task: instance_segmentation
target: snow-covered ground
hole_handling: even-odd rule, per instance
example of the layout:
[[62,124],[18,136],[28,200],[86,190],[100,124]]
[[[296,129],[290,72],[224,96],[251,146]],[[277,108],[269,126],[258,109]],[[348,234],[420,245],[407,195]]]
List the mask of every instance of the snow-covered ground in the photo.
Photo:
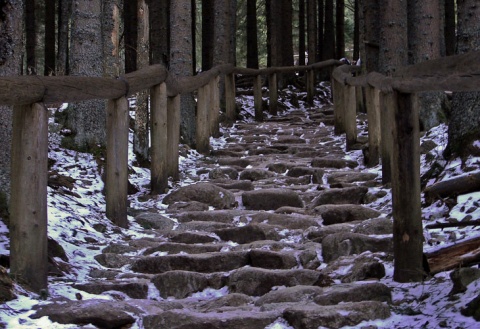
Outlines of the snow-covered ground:
[[[63,296],[74,300],[77,290],[71,287],[72,283],[84,281],[90,269],[100,267],[94,258],[102,247],[112,242],[123,240],[127,237],[136,238],[146,235],[141,227],[132,220],[130,229],[118,229],[105,218],[105,199],[102,193],[103,184],[96,160],[93,155],[67,150],[60,147],[59,128],[53,121],[53,114],[50,124],[49,158],[55,161],[51,169],[61,175],[72,177],[75,181],[73,190],[48,188],[48,234],[64,248],[69,260],[69,274],[64,277],[49,277],[49,293],[50,299]],[[362,323],[355,328],[372,325],[381,328],[479,328],[480,324],[471,318],[462,316],[458,310],[480,293],[480,279],[469,285],[467,292],[460,294],[458,299],[452,299],[448,295],[452,287],[448,272],[440,273],[425,282],[417,283],[396,283],[392,280],[393,270],[391,264],[386,264],[387,276],[381,281],[393,288],[393,312],[391,317],[386,320]],[[38,320],[29,319],[31,306],[47,302],[16,285],[17,299],[0,305],[0,328],[5,324],[7,328],[78,328],[77,325],[61,325],[53,323],[45,317]],[[455,219],[462,220],[467,214],[478,220],[480,216],[480,192],[458,196],[457,200],[458,204],[450,211],[443,203],[437,202],[423,209],[424,224]],[[447,127],[443,125],[433,129],[421,140],[432,139],[437,145],[434,150],[437,158],[428,160],[423,154],[421,162],[421,173],[425,173],[435,160],[446,168],[439,179],[444,180],[462,174],[465,166],[479,170],[480,158],[469,158],[465,164],[458,160],[446,163],[441,155],[447,141]],[[133,152],[130,152],[130,163],[133,171],[128,178],[141,191],[129,197],[131,207],[137,209],[157,209],[161,210],[166,207],[161,203],[163,196],[152,197],[148,195],[149,178],[149,170],[133,166]],[[480,235],[480,228],[467,227],[438,230],[424,230],[427,241],[424,251],[431,251],[449,244]],[[187,184],[192,182],[191,177],[197,176],[195,163],[203,156],[190,149],[180,160],[181,180],[179,184]],[[9,255],[8,229],[0,220],[0,254]],[[244,96],[240,101],[247,110],[245,117],[253,115],[253,98]],[[213,298],[228,292],[207,290],[202,294],[196,294],[196,298]],[[378,206],[389,210],[392,196],[388,195],[376,201]],[[278,320],[264,329],[284,329],[291,328],[286,322]],[[83,299],[97,298],[114,299],[109,294],[91,295],[82,291]],[[223,138],[211,139],[211,144],[219,148],[226,143]],[[351,151],[347,157],[351,159],[359,159],[362,151]],[[377,166],[369,171],[381,172],[381,167]],[[62,259],[56,258],[57,263],[63,263]],[[92,244],[98,248],[92,250]],[[295,108],[289,104],[290,110]]]

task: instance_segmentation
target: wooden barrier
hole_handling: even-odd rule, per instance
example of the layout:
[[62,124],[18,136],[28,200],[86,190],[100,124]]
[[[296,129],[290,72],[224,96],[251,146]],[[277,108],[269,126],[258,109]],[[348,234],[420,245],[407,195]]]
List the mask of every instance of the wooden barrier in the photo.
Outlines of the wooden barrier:
[[253,79],[254,79],[253,83],[254,97],[255,119],[256,121],[261,122],[263,121],[263,115],[262,88],[261,77],[260,75],[256,75]]
[[278,91],[277,74],[273,73],[268,76],[269,86],[269,114],[273,115],[277,115],[278,113]]
[[10,207],[11,273],[18,281],[27,285],[35,292],[47,288],[47,205],[48,113],[43,103],[77,102],[93,99],[108,99],[107,112],[106,199],[106,216],[120,227],[127,227],[128,145],[128,102],[126,97],[150,88],[151,120],[151,194],[165,193],[170,175],[174,181],[179,179],[178,150],[180,135],[180,94],[199,90],[197,141],[199,151],[207,153],[209,149],[209,136],[220,136],[219,122],[220,104],[219,85],[220,75],[226,75],[226,103],[227,121],[233,123],[235,116],[235,74],[253,74],[256,78],[256,117],[261,120],[263,116],[261,109],[261,75],[269,75],[271,82],[271,112],[276,108],[276,73],[321,69],[340,64],[335,59],[302,67],[271,68],[259,70],[235,68],[230,64],[220,65],[192,77],[177,77],[170,75],[162,65],[153,65],[131,73],[116,79],[95,77],[73,77],[69,76],[53,77],[32,76],[0,77],[0,104],[13,106],[12,170]]

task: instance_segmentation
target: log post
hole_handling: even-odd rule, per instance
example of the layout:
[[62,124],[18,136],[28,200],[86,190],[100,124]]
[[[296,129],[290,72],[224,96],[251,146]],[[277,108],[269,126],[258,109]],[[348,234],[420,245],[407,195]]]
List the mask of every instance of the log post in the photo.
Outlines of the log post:
[[371,167],[375,166],[379,163],[380,153],[380,142],[381,138],[380,125],[380,102],[379,97],[380,91],[377,89],[371,87],[367,87],[366,90],[367,109],[368,127],[368,133],[369,143],[368,152],[369,154],[366,163],[367,166]]
[[167,129],[167,95],[166,82],[151,88],[150,94],[151,96],[151,119],[150,117],[151,133],[151,192],[153,195],[165,193],[165,191],[168,186],[167,159],[167,140],[168,136]]
[[212,100],[212,104],[210,108],[209,116],[210,126],[210,132],[212,136],[216,138],[220,137],[220,92],[219,86],[220,78],[218,75],[217,77],[211,80],[210,84],[210,89]]
[[273,74],[270,74],[268,79],[269,83],[269,113],[272,115],[277,115],[278,113],[278,93],[277,74],[275,73],[271,73]]
[[261,122],[263,121],[262,100],[262,90],[261,79],[261,75],[255,75],[254,78],[253,82],[254,96],[255,119],[256,121]]
[[391,173],[393,141],[393,126],[395,109],[397,108],[397,100],[396,93],[391,92],[387,93],[381,92],[379,100],[380,104],[380,108],[381,144],[380,146],[381,150],[382,176],[382,183],[387,184],[391,182]]
[[394,281],[401,282],[420,281],[424,279],[423,262],[423,232],[421,215],[420,180],[419,122],[417,99],[416,94],[409,94],[397,93],[397,106],[395,110],[393,126],[394,136],[392,166],[393,217],[394,263]]
[[225,93],[226,105],[226,114],[227,124],[231,126],[234,122],[236,117],[236,111],[235,92],[236,94],[235,87],[235,76],[232,72],[231,74],[227,74],[225,77]]
[[313,106],[314,95],[315,75],[315,71],[313,70],[307,70],[306,75],[307,76],[306,79],[307,85],[306,83],[307,95],[307,103],[311,106]]
[[172,97],[168,97],[167,104],[167,127],[168,141],[167,156],[168,164],[167,162],[168,174],[173,178],[174,182],[179,180],[179,153],[180,131],[180,94]]
[[344,102],[344,97],[343,95],[344,91],[344,86],[335,79],[332,79],[333,93],[334,118],[334,132],[337,136],[345,132],[345,118],[343,102]]
[[106,195],[106,216],[117,225],[124,228],[128,227],[127,213],[128,181],[128,144],[129,122],[129,104],[126,97],[122,97],[115,100],[109,100],[107,106],[107,138],[106,181],[105,185]]
[[209,141],[210,133],[209,128],[208,115],[207,100],[210,93],[209,86],[208,84],[198,89],[198,94],[196,122],[196,148],[199,153],[205,154],[209,152]]
[[352,146],[357,142],[357,135],[356,112],[356,94],[355,87],[346,85],[344,88],[344,108],[345,120],[346,142],[346,151],[351,150]]
[[10,257],[11,273],[17,282],[25,284],[38,293],[47,288],[48,263],[47,250],[47,188],[48,166],[48,112],[43,104],[37,103],[30,105],[14,106],[13,111],[13,124],[11,170],[10,231]]

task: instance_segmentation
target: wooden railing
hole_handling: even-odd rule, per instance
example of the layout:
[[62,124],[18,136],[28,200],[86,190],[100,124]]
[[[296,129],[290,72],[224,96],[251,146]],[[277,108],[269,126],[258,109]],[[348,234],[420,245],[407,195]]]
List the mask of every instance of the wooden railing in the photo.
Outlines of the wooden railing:
[[419,112],[416,93],[426,91],[451,91],[455,92],[472,91],[480,91],[480,51],[453,56],[401,68],[392,78],[376,73],[355,77],[351,74],[359,69],[348,65],[337,67],[333,73],[334,106],[335,118],[335,134],[346,134],[347,150],[357,141],[356,122],[356,95],[355,88],[364,88],[366,92],[369,144],[369,157],[366,165],[375,166],[381,157],[383,183],[391,183],[392,187],[394,256],[394,279],[399,282],[420,281],[424,278],[423,263],[423,234],[421,210]]
[[198,96],[196,124],[196,140],[198,152],[209,152],[209,136],[218,135],[220,106],[219,99],[219,76],[225,76],[225,101],[227,121],[233,122],[235,118],[235,74],[250,75],[254,77],[255,117],[262,121],[261,75],[269,76],[270,100],[270,113],[276,113],[277,101],[277,73],[306,72],[308,100],[313,101],[314,71],[342,64],[334,60],[298,67],[272,68],[259,70],[236,68],[228,64],[217,66],[208,71],[192,77],[178,77],[171,74],[161,65],[154,65],[115,79],[95,77],[75,77],[71,76],[53,77],[32,76],[0,77],[0,105],[13,105],[13,126],[11,168],[10,225],[10,254],[11,274],[20,282],[24,283],[37,292],[47,287],[47,201],[48,151],[48,117],[45,103],[75,102],[93,99],[107,99],[106,192],[106,216],[120,227],[127,227],[128,143],[128,117],[129,107],[127,97],[143,90],[150,89],[151,105],[151,194],[165,193],[169,176],[178,181],[178,148],[180,137],[180,94],[197,90]]

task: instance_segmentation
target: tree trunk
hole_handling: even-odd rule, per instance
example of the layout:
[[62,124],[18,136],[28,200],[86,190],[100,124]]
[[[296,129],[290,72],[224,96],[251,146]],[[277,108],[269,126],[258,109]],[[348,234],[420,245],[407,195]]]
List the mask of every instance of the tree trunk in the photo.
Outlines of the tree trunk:
[[337,0],[336,3],[336,58],[345,58],[345,0]]
[[308,44],[307,42],[308,48],[308,63],[311,64],[315,62],[317,55],[317,25],[316,12],[317,14],[316,5],[316,0],[307,0],[307,18]]
[[353,60],[356,61],[360,58],[360,49],[359,44],[360,40],[360,36],[359,9],[359,0],[354,0],[354,27],[353,48]]
[[408,59],[407,20],[407,5],[405,1],[401,0],[385,0],[382,9],[379,13],[380,26],[381,26],[379,42],[380,40],[379,63],[379,69],[381,73],[391,76],[400,67],[407,65]]
[[72,0],[58,0],[58,34],[57,57],[57,66],[56,71],[57,75],[69,75],[69,65],[68,61],[69,53],[69,41],[70,21],[72,10]]
[[332,59],[336,58],[335,53],[335,36],[334,13],[334,4],[333,0],[325,0],[325,19],[323,47],[323,59],[325,60]]
[[[467,93],[454,93],[452,103],[452,107],[451,120],[449,124],[448,139],[448,145],[444,155],[448,157],[456,155],[464,156],[468,156],[470,147],[473,141],[479,138],[480,134],[480,92],[471,92]],[[457,41],[457,52],[461,54],[466,52],[480,49],[480,19],[471,19],[480,17],[480,6],[476,0],[459,0],[457,3],[457,20],[458,24]]]
[[257,16],[256,12],[257,8],[257,0],[247,0],[247,68],[259,69],[258,56],[258,49],[257,26]]
[[123,11],[124,27],[125,66],[125,72],[129,73],[137,70],[137,26],[138,22],[137,7],[138,6],[137,1],[124,1]]
[[[134,132],[133,149],[138,161],[140,165],[148,165],[149,153],[149,109],[148,105],[149,93],[146,89],[136,94],[137,96]],[[144,0],[137,0],[137,43],[138,47],[137,56],[137,68],[140,69],[149,66],[149,9]]]
[[[23,45],[22,36],[24,13],[22,0],[10,0],[0,2],[0,11],[2,15],[0,22],[0,76],[19,75],[22,62],[22,53]],[[8,201],[10,193],[10,171],[12,128],[12,108],[5,106],[0,106],[0,140],[2,141],[0,149],[0,216],[6,220],[8,211]]]
[[365,55],[365,67],[367,72],[378,71],[379,69],[379,34],[380,30],[379,21],[379,4],[378,0],[366,0],[361,3],[363,3],[362,14],[364,23],[364,37],[360,40],[364,39]]
[[213,51],[215,42],[214,35],[214,0],[202,0],[202,70],[206,71],[213,67]]
[[455,0],[445,0],[445,25],[444,29],[445,45],[445,50],[446,56],[450,56],[455,54],[456,34],[455,36],[456,31],[455,8]]
[[[82,76],[99,77],[103,76],[102,18],[102,1],[98,0],[78,0],[73,3],[72,24],[71,37],[76,41],[71,43],[71,48],[70,63],[71,75],[78,76]],[[104,146],[106,142],[106,124],[105,101],[101,100],[91,100],[72,104],[67,111],[67,116],[66,127],[72,131],[73,136],[64,138],[63,143],[66,147],[70,147],[78,150],[87,151],[98,146]]]
[[[192,48],[191,25],[191,4],[190,0],[172,0],[170,3],[170,26],[171,30],[170,71],[174,74],[181,76],[192,76]],[[194,147],[196,118],[195,117],[195,102],[192,93],[181,94],[181,134],[184,143]]]
[[305,0],[299,0],[299,14],[298,18],[299,22],[299,31],[298,48],[299,56],[298,61],[298,65],[305,65],[305,54],[306,50],[305,43]]
[[149,19],[150,33],[149,37],[150,43],[150,64],[163,64],[168,68],[169,64],[170,44],[170,2],[168,1],[147,0],[147,4],[149,8]]
[[[408,0],[408,30],[409,48],[411,56],[410,63],[417,64],[428,60],[440,58],[441,53],[441,45],[440,41],[441,37],[441,18],[440,20],[441,12],[438,0]],[[443,93],[437,92],[425,92],[419,94],[420,115],[421,129],[428,130],[444,121],[444,116],[442,108],[443,97]]]
[[55,6],[56,0],[45,0],[45,45],[44,54],[45,60],[44,71],[44,75],[54,75],[56,67],[55,60],[55,23]]
[[26,53],[26,64],[27,74],[36,74],[36,58],[35,54],[36,50],[36,29],[35,6],[35,0],[25,0],[25,31]]
[[324,38],[324,18],[325,14],[324,9],[324,0],[318,0],[317,5],[318,16],[317,33],[317,55],[316,57],[317,61],[322,61],[324,58],[324,44],[323,46]]

